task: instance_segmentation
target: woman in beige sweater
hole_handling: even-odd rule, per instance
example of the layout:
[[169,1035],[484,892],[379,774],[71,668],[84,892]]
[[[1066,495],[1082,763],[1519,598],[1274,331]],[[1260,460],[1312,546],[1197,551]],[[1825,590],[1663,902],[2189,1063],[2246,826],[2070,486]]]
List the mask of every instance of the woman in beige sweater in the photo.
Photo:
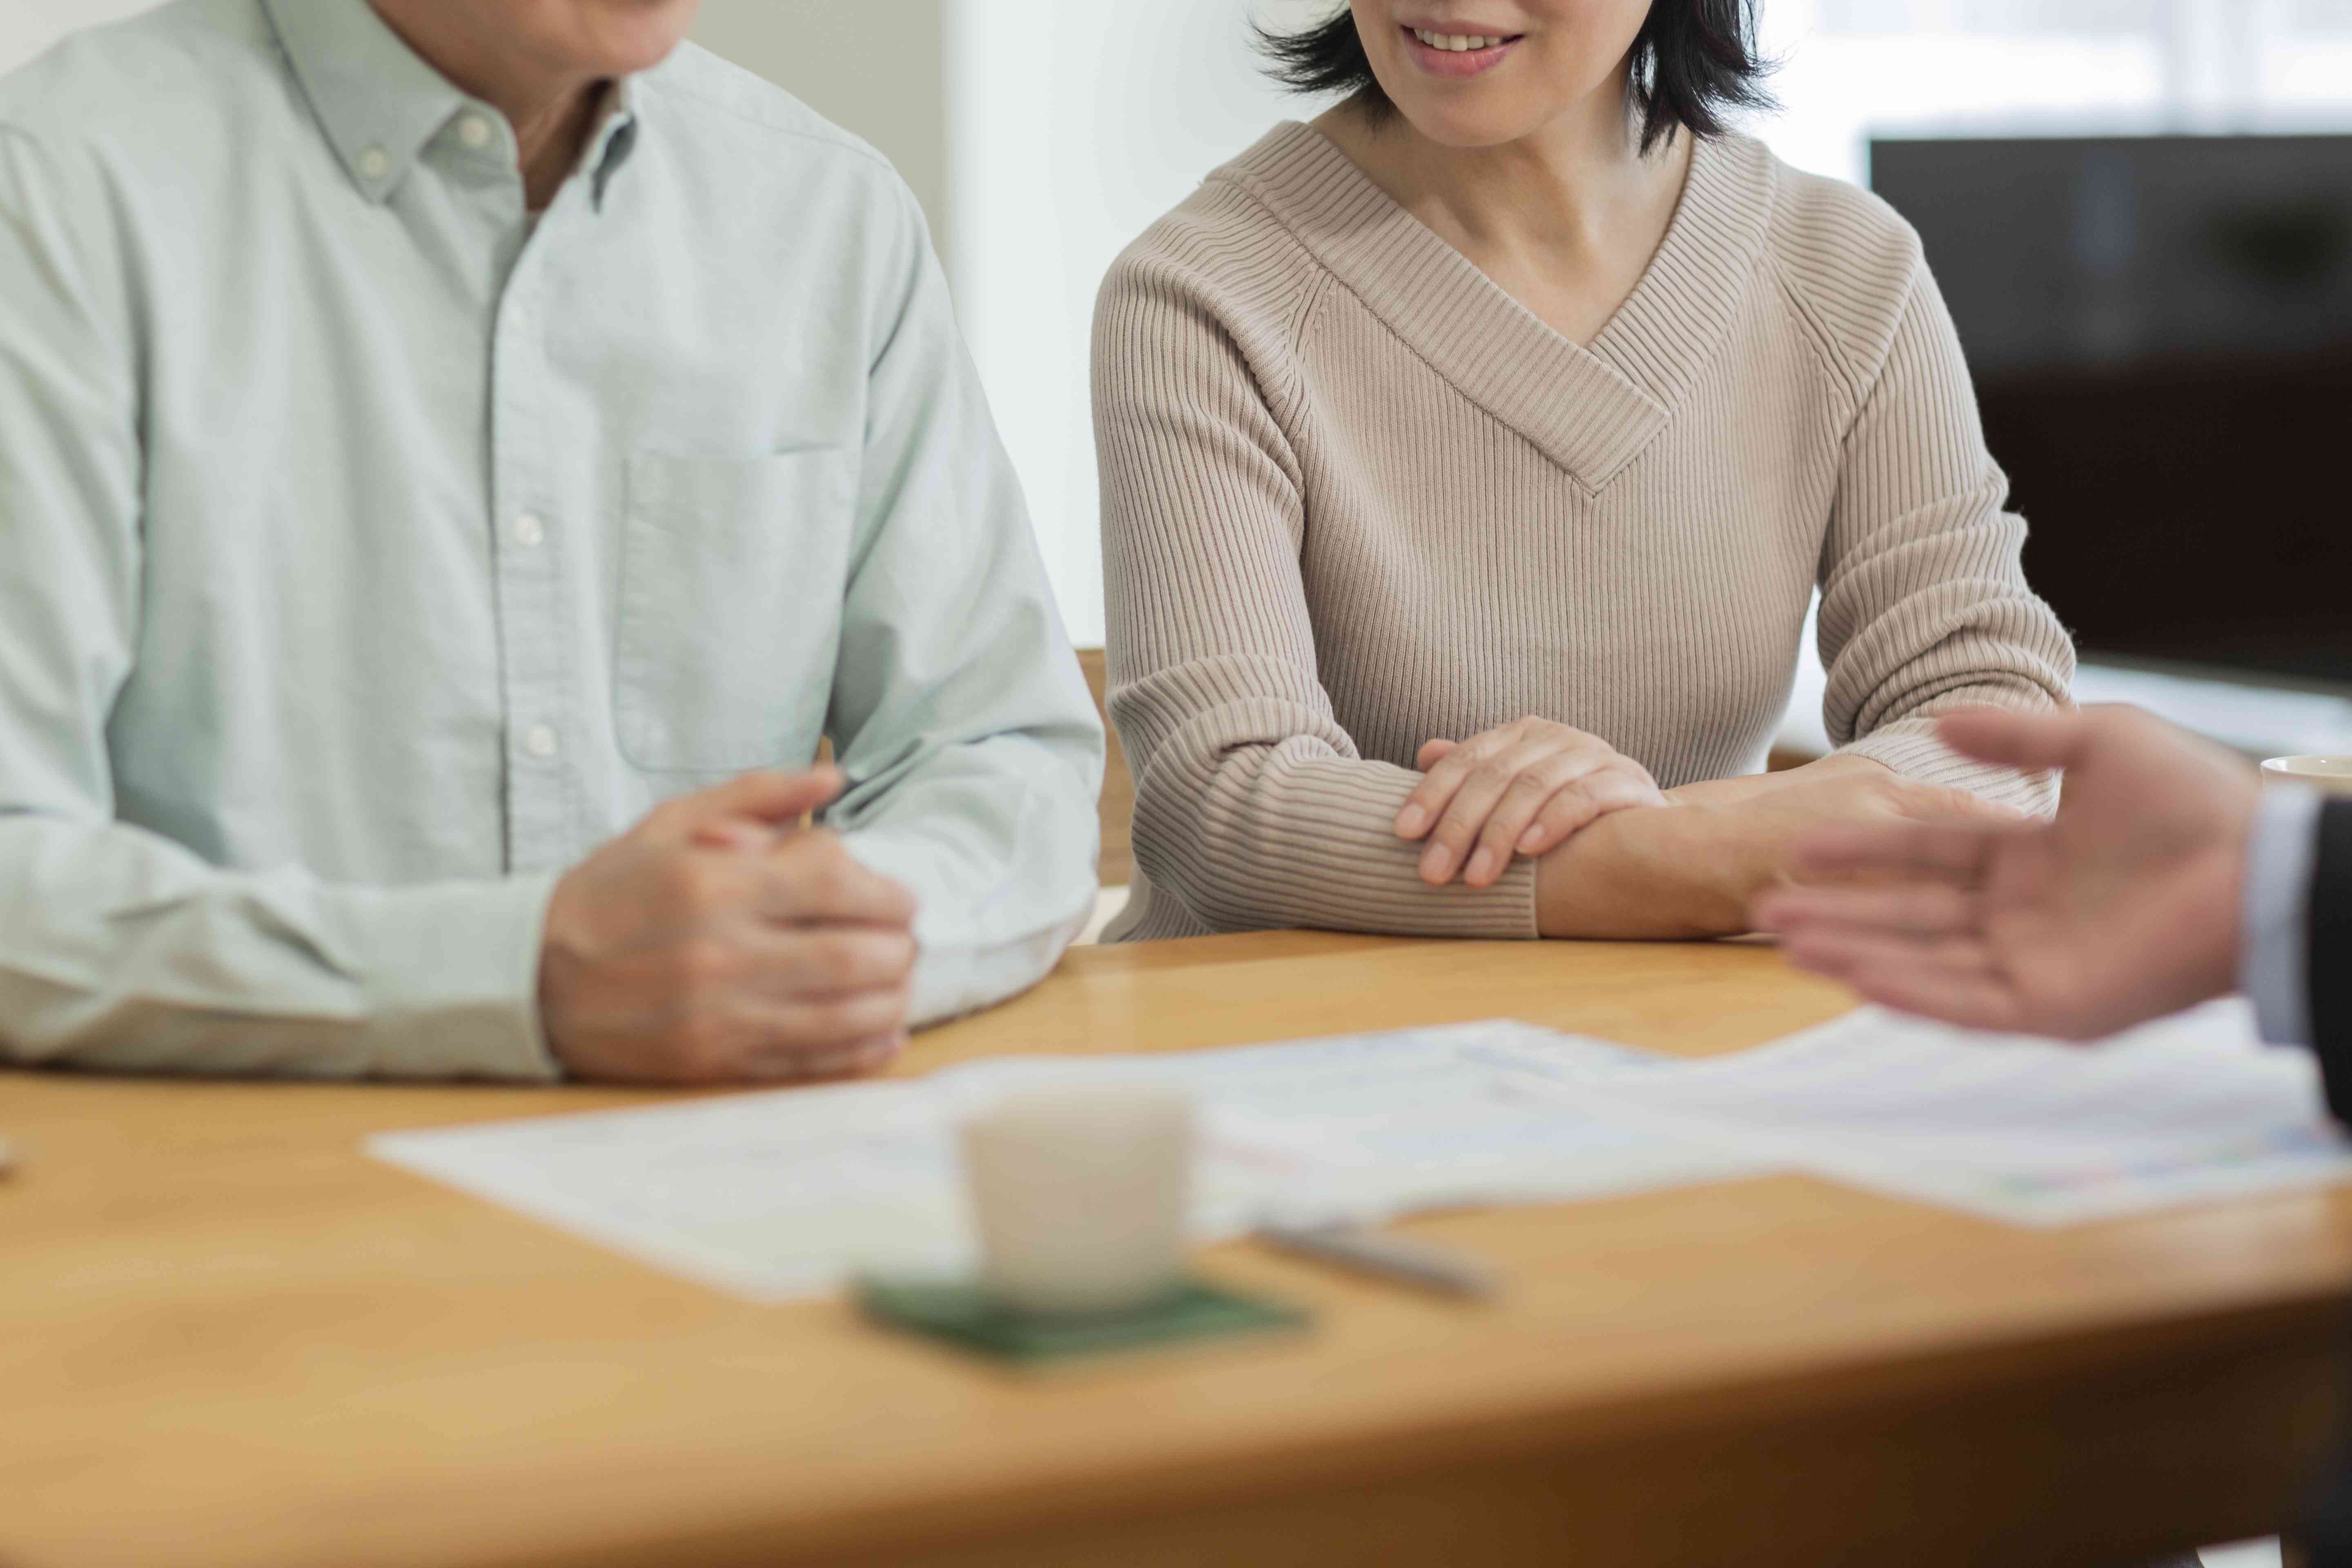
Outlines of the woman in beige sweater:
[[[1742,0],[1359,0],[1318,30],[1271,42],[1294,84],[1351,90],[1312,125],[1285,123],[1223,168],[1118,258],[1098,305],[1094,367],[1109,612],[1110,706],[1136,773],[1137,889],[1113,936],[1138,939],[1276,925],[1487,936],[1693,936],[1736,931],[1793,837],[1820,823],[2049,806],[2053,783],[1966,763],[1937,742],[1929,715],[1963,703],[2063,704],[2073,672],[2069,639],[2019,570],[2023,530],[1985,447],[1960,351],[1912,232],[1884,205],[1848,185],[1796,173],[1717,120],[1725,103],[1756,100],[1751,16]],[[1758,773],[1790,692],[1805,610],[1817,584],[1832,757],[1778,775]]]

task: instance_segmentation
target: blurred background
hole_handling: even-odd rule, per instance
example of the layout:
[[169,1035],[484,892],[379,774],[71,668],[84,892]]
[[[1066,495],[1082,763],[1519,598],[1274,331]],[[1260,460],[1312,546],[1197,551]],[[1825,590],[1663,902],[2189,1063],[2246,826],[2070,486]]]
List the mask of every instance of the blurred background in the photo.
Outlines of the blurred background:
[[[1920,229],[1976,372],[1992,445],[2034,530],[2027,568],[2083,640],[2084,700],[2135,700],[2256,753],[2352,751],[2352,618],[2340,608],[2352,572],[2351,508],[2337,456],[2352,437],[2352,0],[1763,0],[1780,109],[1748,124],[1794,165],[1874,186]],[[782,84],[891,156],[926,207],[1071,628],[1080,645],[1098,645],[1104,627],[1086,366],[1090,311],[1099,277],[1126,241],[1277,120],[1314,112],[1265,82],[1248,44],[1253,18],[1284,26],[1328,14],[1327,0],[709,0],[696,32],[705,45]],[[0,4],[0,70],[69,28],[142,8],[141,0],[6,0]],[[1819,749],[1819,670],[1808,655],[1783,742]]]

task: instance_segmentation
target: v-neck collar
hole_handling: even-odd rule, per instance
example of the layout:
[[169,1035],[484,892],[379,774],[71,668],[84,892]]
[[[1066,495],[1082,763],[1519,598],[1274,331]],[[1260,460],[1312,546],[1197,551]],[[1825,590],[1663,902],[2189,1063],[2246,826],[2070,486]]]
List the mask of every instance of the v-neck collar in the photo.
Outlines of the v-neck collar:
[[1457,250],[1391,199],[1332,142],[1309,125],[1286,121],[1213,175],[1249,190],[1336,276],[1432,367],[1591,489],[1604,488],[1667,424],[1732,320],[1757,271],[1773,198],[1770,154],[1750,138],[1731,136],[1696,140],[1680,199],[1661,244],[1635,287],[1589,346],[1573,343],[1533,314]]

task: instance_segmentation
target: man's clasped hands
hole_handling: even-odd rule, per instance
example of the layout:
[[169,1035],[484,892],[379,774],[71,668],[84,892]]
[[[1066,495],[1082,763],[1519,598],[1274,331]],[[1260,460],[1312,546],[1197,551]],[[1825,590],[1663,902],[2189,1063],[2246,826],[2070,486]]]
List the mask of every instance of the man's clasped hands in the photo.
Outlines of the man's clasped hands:
[[802,1079],[860,1073],[885,1066],[905,1046],[915,956],[915,900],[904,888],[860,865],[837,836],[805,820],[839,795],[845,780],[835,768],[754,773],[656,806],[628,833],[601,847],[559,880],[546,911],[538,1002],[549,1046],[571,1074],[594,1079],[681,1083]]

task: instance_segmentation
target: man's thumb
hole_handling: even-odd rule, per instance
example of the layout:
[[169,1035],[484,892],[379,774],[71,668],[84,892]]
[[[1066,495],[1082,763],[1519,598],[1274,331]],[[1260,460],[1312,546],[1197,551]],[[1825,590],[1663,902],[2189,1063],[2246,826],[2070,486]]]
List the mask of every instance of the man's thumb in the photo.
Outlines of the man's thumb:
[[797,772],[767,770],[747,773],[693,796],[688,810],[696,828],[732,819],[785,826],[833,801],[841,792],[845,779],[836,767],[821,766]]

